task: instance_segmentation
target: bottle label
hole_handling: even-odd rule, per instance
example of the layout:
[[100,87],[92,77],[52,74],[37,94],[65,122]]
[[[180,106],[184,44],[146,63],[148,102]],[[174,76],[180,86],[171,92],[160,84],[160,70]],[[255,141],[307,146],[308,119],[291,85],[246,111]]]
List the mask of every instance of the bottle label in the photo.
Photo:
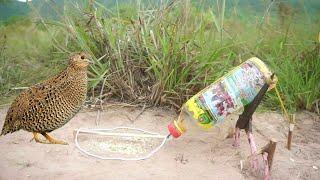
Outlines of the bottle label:
[[225,118],[227,116],[233,112],[238,110],[244,106],[250,103],[258,93],[266,81],[266,76],[271,75],[271,73],[263,62],[257,58],[251,58],[237,67],[233,70],[197,94],[187,101],[185,105],[189,111],[193,113],[193,118],[196,119],[198,124],[204,128],[211,128],[214,124],[222,122]]

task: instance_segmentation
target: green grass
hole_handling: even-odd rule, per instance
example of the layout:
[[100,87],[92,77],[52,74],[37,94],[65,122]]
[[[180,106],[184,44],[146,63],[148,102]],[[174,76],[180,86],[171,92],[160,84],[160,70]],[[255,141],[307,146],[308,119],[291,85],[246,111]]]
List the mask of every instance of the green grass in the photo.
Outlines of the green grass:
[[[175,1],[156,7],[136,1],[131,5],[120,5],[110,8],[96,2],[93,6],[87,3],[84,8],[78,8],[73,4],[66,5],[65,11],[57,13],[62,15],[60,21],[50,21],[42,19],[35,11],[34,16],[40,18],[37,25],[31,22],[26,25],[11,24],[0,29],[1,34],[15,34],[15,38],[8,38],[2,47],[10,47],[1,50],[0,88],[1,98],[10,97],[13,93],[8,93],[10,88],[18,86],[27,86],[52,74],[56,73],[66,63],[62,60],[71,52],[83,50],[90,53],[96,61],[89,69],[90,85],[89,95],[98,98],[107,98],[114,97],[121,101],[140,104],[159,105],[169,105],[177,108],[191,96],[226,73],[231,69],[252,56],[256,56],[264,60],[276,74],[279,79],[279,87],[283,100],[290,111],[295,111],[303,109],[319,112],[320,87],[319,83],[320,71],[320,61],[318,35],[320,25],[318,21],[308,23],[305,19],[311,19],[305,15],[287,15],[281,25],[277,13],[271,14],[269,23],[262,21],[262,16],[253,15],[244,9],[237,9],[236,5],[227,13],[224,0],[216,1],[210,8],[201,4],[196,6],[189,1]],[[266,108],[279,109],[278,101],[274,92],[270,92],[264,102]],[[29,62],[32,66],[26,66]],[[41,69],[41,73],[35,73]],[[24,36],[28,37],[21,41]]]

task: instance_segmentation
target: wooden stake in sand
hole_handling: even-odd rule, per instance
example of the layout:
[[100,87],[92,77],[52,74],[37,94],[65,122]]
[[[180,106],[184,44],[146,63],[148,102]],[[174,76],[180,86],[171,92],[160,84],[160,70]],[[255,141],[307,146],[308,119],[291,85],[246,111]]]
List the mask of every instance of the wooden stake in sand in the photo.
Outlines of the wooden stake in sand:
[[268,159],[269,170],[271,170],[272,165],[275,151],[277,142],[275,139],[270,139],[269,143],[264,147],[262,149],[262,153],[267,152],[268,154],[267,161]]
[[260,149],[257,153],[258,154],[262,154],[263,156],[265,152],[267,155],[267,164],[266,164],[268,168],[268,171],[266,172],[270,172],[271,170],[274,156],[277,142],[274,138],[270,139],[269,143]]
[[287,146],[288,150],[291,150],[291,147],[293,132],[295,124],[295,116],[294,114],[290,114],[289,117],[289,130],[288,135]]

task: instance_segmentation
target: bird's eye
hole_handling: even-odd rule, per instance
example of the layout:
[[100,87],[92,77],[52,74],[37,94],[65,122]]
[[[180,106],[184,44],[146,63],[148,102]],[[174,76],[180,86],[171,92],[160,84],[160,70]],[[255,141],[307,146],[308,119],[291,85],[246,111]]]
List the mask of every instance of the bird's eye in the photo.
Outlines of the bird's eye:
[[82,60],[85,59],[84,55],[82,55],[81,58]]

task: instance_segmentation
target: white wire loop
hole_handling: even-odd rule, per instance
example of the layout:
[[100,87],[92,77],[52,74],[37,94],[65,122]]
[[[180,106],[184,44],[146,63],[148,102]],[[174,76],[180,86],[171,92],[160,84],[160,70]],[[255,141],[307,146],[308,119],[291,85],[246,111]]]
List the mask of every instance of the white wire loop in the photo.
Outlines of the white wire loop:
[[[83,153],[87,155],[98,159],[107,160],[117,160],[130,161],[134,161],[143,160],[149,158],[162,148],[169,136],[167,136],[152,132],[137,128],[125,127],[114,127],[116,128],[112,128],[106,129],[108,128],[100,129],[94,129],[80,128],[76,130],[75,139],[75,144],[78,149]],[[140,157],[127,158],[123,157],[106,157],[94,154],[89,152],[81,147],[80,146],[78,142],[78,137],[79,133],[97,134],[101,135],[110,136],[115,136],[132,137],[153,138],[158,138],[163,139],[160,145],[153,150],[148,154],[144,156]],[[140,131],[146,134],[123,133],[113,133],[110,131],[118,130],[120,129],[124,129]]]

